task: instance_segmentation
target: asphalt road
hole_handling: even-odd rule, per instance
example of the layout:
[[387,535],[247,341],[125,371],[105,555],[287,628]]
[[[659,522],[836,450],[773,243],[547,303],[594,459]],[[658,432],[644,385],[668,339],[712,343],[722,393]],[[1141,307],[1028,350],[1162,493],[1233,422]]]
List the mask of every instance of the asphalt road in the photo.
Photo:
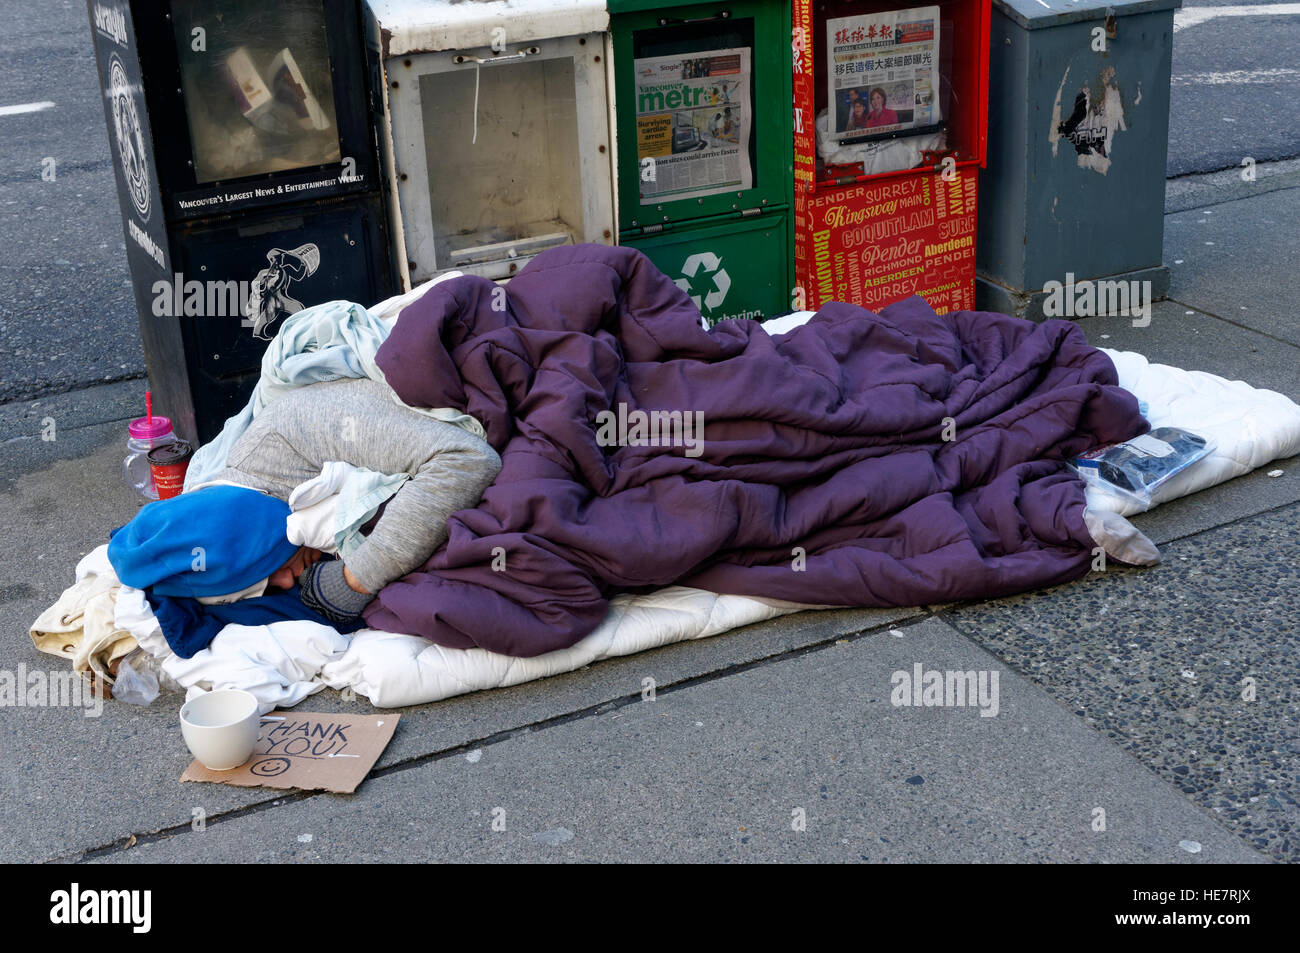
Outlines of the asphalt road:
[[[1290,2],[1264,5],[1280,12],[1272,15],[1235,16],[1245,8],[1256,10],[1260,5],[1237,0],[1216,0],[1210,3],[1192,1],[1176,14],[1171,89],[1168,175],[1173,176],[1238,167],[1247,156],[1260,162],[1300,156],[1300,3]],[[1195,23],[1212,10],[1220,14]]]
[[[0,233],[6,237],[0,259],[0,404],[78,388],[105,381],[143,376],[144,363],[129,286],[120,216],[85,4],[71,0],[41,3],[0,0],[6,30],[0,33],[0,108],[44,101],[55,105],[37,112],[0,115]],[[1237,167],[1246,156],[1261,162],[1300,155],[1300,4],[1286,2],[1284,15],[1217,16],[1192,23],[1214,8],[1241,7],[1243,0],[1220,0],[1208,5],[1193,1],[1184,6],[1174,40],[1169,165],[1170,176]],[[41,178],[53,159],[54,182]]]
[[[144,374],[144,361],[129,284],[124,241],[86,6],[74,0],[41,3],[1,0],[0,9],[7,28],[0,32],[0,107],[47,101],[56,105],[40,112],[0,116],[0,235],[6,236],[0,251],[0,403]],[[43,159],[54,159],[54,182],[42,181]]]

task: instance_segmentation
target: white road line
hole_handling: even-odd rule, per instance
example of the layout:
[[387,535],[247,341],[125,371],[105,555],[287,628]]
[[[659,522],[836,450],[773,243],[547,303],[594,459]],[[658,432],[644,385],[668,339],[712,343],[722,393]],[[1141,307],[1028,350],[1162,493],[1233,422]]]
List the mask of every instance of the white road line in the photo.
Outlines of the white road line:
[[1276,4],[1257,4],[1234,6],[1225,5],[1184,8],[1174,13],[1174,32],[1206,22],[1217,17],[1230,16],[1249,16],[1300,15],[1300,3],[1280,3]]
[[1172,85],[1179,86],[1244,84],[1288,82],[1297,80],[1300,76],[1300,69],[1284,68],[1274,68],[1255,70],[1241,70],[1218,72],[1200,72],[1172,76]]
[[37,112],[53,107],[55,103],[48,101],[47,101],[0,107],[0,116],[14,115]]

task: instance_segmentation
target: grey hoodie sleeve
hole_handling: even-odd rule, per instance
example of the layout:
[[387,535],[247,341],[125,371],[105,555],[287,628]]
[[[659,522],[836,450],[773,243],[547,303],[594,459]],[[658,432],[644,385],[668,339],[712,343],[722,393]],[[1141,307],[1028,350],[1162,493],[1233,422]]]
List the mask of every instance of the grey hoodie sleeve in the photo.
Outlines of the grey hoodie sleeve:
[[411,477],[394,495],[369,536],[344,562],[369,593],[376,593],[389,582],[420,567],[447,538],[447,520],[455,511],[475,507],[501,468],[500,456],[484,441],[462,429],[396,404],[387,385],[367,379],[317,383],[297,388],[267,404],[232,450],[222,478],[263,489],[285,499],[299,483],[316,476],[327,461],[340,461],[386,474],[406,473]]
[[[475,507],[501,468],[500,458],[485,442],[449,424],[430,420],[440,428],[456,431],[464,440],[450,441],[420,463],[409,481],[402,485],[392,498],[369,536],[344,562],[369,593],[376,593],[385,585],[421,566],[448,537],[447,520],[455,511]],[[376,466],[372,463],[370,469],[393,472]]]

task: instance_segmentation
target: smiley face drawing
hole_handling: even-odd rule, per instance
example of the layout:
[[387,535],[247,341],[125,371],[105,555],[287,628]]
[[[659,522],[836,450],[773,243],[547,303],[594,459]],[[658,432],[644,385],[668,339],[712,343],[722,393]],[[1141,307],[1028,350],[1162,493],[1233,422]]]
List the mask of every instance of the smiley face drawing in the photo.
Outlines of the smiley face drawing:
[[274,777],[285,773],[291,767],[291,759],[282,757],[269,757],[256,762],[249,767],[250,774],[262,777]]

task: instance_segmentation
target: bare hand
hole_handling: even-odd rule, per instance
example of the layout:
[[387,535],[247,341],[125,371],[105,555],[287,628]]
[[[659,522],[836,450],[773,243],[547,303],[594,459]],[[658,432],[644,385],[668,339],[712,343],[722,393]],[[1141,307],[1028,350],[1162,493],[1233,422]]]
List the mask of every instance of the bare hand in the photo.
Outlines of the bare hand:
[[344,578],[350,588],[359,593],[369,595],[369,592],[351,571],[345,565],[343,571]]

